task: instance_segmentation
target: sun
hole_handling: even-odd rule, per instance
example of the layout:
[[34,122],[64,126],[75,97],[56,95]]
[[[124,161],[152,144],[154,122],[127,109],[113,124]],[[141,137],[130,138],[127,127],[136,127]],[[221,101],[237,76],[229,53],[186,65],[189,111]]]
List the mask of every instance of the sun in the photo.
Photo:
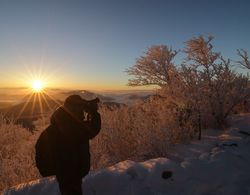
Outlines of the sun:
[[33,92],[42,92],[44,88],[44,85],[42,81],[40,80],[36,80],[32,82],[32,88]]

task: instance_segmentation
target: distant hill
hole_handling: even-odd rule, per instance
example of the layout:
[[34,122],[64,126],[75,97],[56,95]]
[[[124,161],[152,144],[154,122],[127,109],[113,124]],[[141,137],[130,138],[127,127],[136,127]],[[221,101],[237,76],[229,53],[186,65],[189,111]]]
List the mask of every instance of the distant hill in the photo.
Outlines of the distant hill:
[[98,93],[85,90],[75,90],[71,91],[63,92],[62,94],[65,96],[74,95],[72,94],[78,95],[87,100],[89,100],[93,99],[97,97],[103,102],[106,104],[108,103],[113,104],[130,105],[134,103],[136,101],[144,101],[150,98],[150,97],[155,94],[151,91],[136,91],[114,92],[108,92],[101,94]]
[[[3,113],[5,117],[10,118],[15,118],[16,122],[23,125],[23,127],[27,128],[31,130],[34,129],[33,121],[34,121],[43,116],[46,115],[54,110],[59,106],[63,104],[63,101],[56,99],[45,93],[34,93],[26,96],[19,101],[19,103],[6,105],[5,107],[0,108],[0,113]],[[63,99],[71,95],[78,95],[87,100],[90,100],[98,97],[101,101],[100,107],[104,107],[110,110],[123,107],[124,106],[133,104],[133,102],[138,101],[146,101],[154,96],[151,92],[134,92],[117,94],[113,93],[103,95],[92,92],[85,90],[74,90],[72,91],[66,91],[60,93]]]
[[32,121],[36,120],[41,117],[56,109],[56,108],[62,104],[62,101],[53,99],[53,98],[48,95],[44,93],[34,93],[24,97],[22,101],[20,103],[0,109],[0,111],[5,117],[9,118],[13,118],[15,119],[17,123],[22,124],[24,127],[32,130],[34,127],[32,123]]
[[108,96],[102,95],[92,92],[85,90],[76,90],[72,91],[64,92],[63,94],[67,96],[74,95],[78,95],[82,97],[83,99],[90,100],[94,99],[98,97],[100,99],[101,103],[100,102],[100,107],[105,107],[111,110],[116,109],[114,108],[119,108],[123,106],[126,106],[126,104],[116,102],[115,99],[115,98]]
[[23,98],[23,100],[18,104],[2,109],[3,112],[9,116],[18,117],[18,116],[23,117],[31,117],[43,114],[53,110],[57,107],[62,104],[62,101],[53,99],[53,98],[48,95],[44,93],[34,93],[32,94],[27,96]]
[[137,101],[143,101],[151,96],[154,93],[151,91],[130,91],[128,92],[124,91],[126,92],[110,93],[106,93],[108,96],[113,98],[114,100],[111,102],[115,102],[128,105],[131,105]]
[[14,105],[14,102],[10,101],[1,101],[0,104],[0,109],[3,108],[4,108]]
[[93,99],[97,97],[103,102],[107,102],[114,101],[115,99],[111,97],[102,95],[95,93],[85,90],[72,90],[74,91],[63,92],[63,94],[67,96],[72,95],[78,95],[80,96],[84,99],[89,100]]

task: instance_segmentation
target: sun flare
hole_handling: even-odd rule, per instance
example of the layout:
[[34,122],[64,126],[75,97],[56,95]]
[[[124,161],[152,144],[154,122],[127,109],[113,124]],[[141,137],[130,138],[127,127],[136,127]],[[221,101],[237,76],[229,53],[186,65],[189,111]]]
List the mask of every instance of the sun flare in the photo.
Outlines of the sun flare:
[[43,88],[44,90],[44,85],[42,81],[40,80],[36,80],[32,82],[32,90],[35,92],[42,92]]

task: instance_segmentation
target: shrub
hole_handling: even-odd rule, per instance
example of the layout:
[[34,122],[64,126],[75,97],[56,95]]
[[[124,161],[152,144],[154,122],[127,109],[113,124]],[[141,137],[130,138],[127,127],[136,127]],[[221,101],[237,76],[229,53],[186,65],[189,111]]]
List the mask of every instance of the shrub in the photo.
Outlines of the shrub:
[[28,130],[23,128],[19,125],[14,124],[14,121],[6,121],[2,115],[0,115],[0,135],[1,133],[0,142],[0,182],[0,191],[7,187],[18,184],[25,181],[32,180],[35,178],[39,178],[39,173],[35,166],[34,153],[34,145],[37,138],[39,134],[31,134]]

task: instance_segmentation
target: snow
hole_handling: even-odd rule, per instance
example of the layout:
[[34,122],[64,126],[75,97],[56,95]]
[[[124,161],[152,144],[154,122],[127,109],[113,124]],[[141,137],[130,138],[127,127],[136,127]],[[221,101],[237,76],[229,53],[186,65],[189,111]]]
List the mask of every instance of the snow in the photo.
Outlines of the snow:
[[[182,144],[176,145],[167,158],[159,158],[153,159],[143,162],[135,162],[128,160],[119,163],[115,165],[97,172],[91,172],[88,176],[84,178],[82,184],[83,194],[94,195],[126,194],[147,195],[163,194],[176,195],[218,195],[222,194],[233,195],[237,194],[244,195],[250,194],[250,136],[239,133],[239,131],[250,132],[250,115],[242,115],[234,117],[231,130],[225,131],[221,131],[211,130],[206,132],[201,141],[195,140],[188,144]],[[18,185],[6,190],[3,195],[29,195],[34,194],[38,195],[47,194],[60,194],[57,183],[54,177],[41,179]]]

